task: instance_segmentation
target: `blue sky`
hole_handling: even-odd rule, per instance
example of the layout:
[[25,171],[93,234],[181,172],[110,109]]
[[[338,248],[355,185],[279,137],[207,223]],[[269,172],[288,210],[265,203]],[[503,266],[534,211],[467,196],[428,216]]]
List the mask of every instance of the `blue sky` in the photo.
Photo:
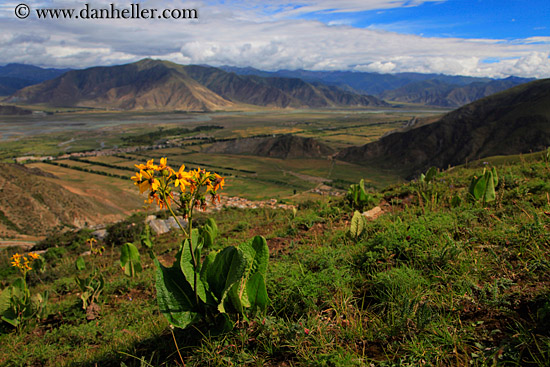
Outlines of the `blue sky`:
[[13,13],[20,0],[8,0],[0,2],[0,64],[18,62],[48,67],[67,67],[76,68],[127,63],[147,57],[168,60],[183,64],[197,64],[249,66],[265,70],[289,69],[366,71],[384,73],[411,72],[436,73],[504,78],[511,75],[542,78],[550,76],[550,0],[292,0],[99,0],[89,1],[94,8],[108,7],[112,3],[120,9],[137,2],[143,7],[160,9],[193,8],[199,10],[199,19],[193,20],[113,20],[38,19],[33,10],[41,8],[82,8],[84,2],[77,0],[25,0],[32,12],[26,20],[18,19]]
[[400,33],[418,35],[428,37],[450,37],[467,38],[514,39],[538,36],[550,36],[550,1],[546,0],[472,0],[451,0],[447,1],[423,3],[417,6],[405,6],[381,10],[377,9],[359,12],[317,12],[305,14],[295,18],[314,19],[326,23],[341,23],[360,28],[380,29]]

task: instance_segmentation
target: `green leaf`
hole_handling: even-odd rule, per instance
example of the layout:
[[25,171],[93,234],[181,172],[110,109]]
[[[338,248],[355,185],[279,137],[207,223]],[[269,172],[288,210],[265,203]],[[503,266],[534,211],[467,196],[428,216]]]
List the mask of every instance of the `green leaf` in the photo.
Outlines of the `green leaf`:
[[435,177],[437,173],[437,168],[432,166],[433,167],[430,167],[425,176],[425,182],[428,183],[432,181]]
[[363,232],[365,225],[365,219],[359,211],[355,211],[351,221],[350,228],[350,233],[353,238],[358,238],[361,233]]
[[131,243],[126,243],[121,247],[121,251],[120,264],[124,271],[125,275],[129,276],[134,277],[136,272],[141,272],[142,270],[140,255],[138,249]]
[[194,293],[181,271],[179,265],[173,266],[170,268],[164,267],[158,260],[154,260],[157,266],[156,277],[157,301],[161,312],[172,325],[181,328],[185,328],[199,321],[202,316],[197,311],[197,305],[194,299]]
[[84,258],[82,257],[78,257],[75,263],[76,268],[78,271],[82,271],[85,270],[86,267]]
[[265,282],[264,274],[258,272],[252,275],[248,280],[246,286],[246,290],[251,309],[253,310],[257,308],[262,310],[266,309],[268,302],[268,297]]
[[12,306],[11,300],[12,296],[12,287],[6,287],[0,294],[0,316],[4,315],[4,313],[8,311]]
[[232,246],[230,246],[217,253],[212,264],[208,266],[207,280],[211,291],[219,301],[218,310],[221,312],[226,312],[225,309],[226,305],[224,304],[229,291],[234,284],[242,280],[246,270],[247,264],[243,252]]
[[487,182],[484,175],[478,178],[475,178],[475,182],[473,188],[473,192],[472,194],[475,199],[475,200],[479,200],[483,198],[485,193]]
[[484,176],[485,181],[486,183],[485,190],[483,198],[483,201],[486,202],[494,201],[496,196],[495,193],[495,189],[493,175],[491,171],[487,171]]
[[[193,292],[195,291],[195,271],[197,274],[197,294],[203,302],[207,302],[206,290],[204,285],[202,281],[199,276],[200,268],[198,263],[196,270],[194,266],[188,239],[187,238],[184,242],[182,247],[176,258],[179,263],[181,271]],[[200,250],[197,248],[195,252],[197,256],[200,254]],[[198,239],[198,230],[196,235],[194,239]],[[200,257],[197,257],[197,263],[200,259]],[[193,295],[194,298],[194,292]]]
[[[249,283],[251,278],[256,279],[256,274],[261,274],[263,279],[265,277],[269,260],[269,250],[265,238],[256,235],[252,240],[240,245],[239,248],[243,253],[246,260],[247,266],[243,279],[232,287],[230,294],[233,305],[239,312],[243,313],[244,309],[249,307],[256,308],[256,298],[260,292],[260,298],[265,290],[265,296],[267,299],[267,290],[257,288],[262,285],[254,279],[252,284]],[[263,286],[265,289],[265,284]]]
[[201,233],[203,238],[204,246],[208,247],[212,247],[216,238],[218,235],[218,228],[216,223],[213,218],[208,218],[205,224],[202,229],[202,233]]

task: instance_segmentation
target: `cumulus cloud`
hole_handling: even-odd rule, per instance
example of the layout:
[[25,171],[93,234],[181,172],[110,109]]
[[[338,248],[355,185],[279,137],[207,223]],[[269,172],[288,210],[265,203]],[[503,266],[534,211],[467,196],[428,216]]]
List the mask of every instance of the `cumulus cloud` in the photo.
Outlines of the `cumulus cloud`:
[[[372,29],[355,28],[346,23],[346,13],[368,10],[417,5],[425,1],[373,0],[345,0],[336,2],[325,0],[297,1],[273,0],[269,2],[239,1],[210,1],[140,1],[141,8],[196,8],[199,12],[199,20],[143,20],[41,20],[32,15],[26,20],[17,19],[12,12],[17,2],[7,2],[0,5],[0,64],[19,62],[50,67],[66,67],[79,68],[126,63],[149,57],[165,59],[184,64],[193,63],[199,64],[249,66],[267,70],[288,69],[373,71],[383,73],[392,72],[423,72],[462,75],[501,77],[512,75],[528,77],[550,77],[549,36],[512,40],[472,39],[426,37]],[[30,7],[82,8],[82,3],[75,0],[51,1],[26,1]],[[325,12],[343,16],[326,23],[299,15]],[[113,0],[100,0],[93,3],[94,7],[108,6]],[[130,0],[120,0],[116,5],[121,8],[132,4]]]

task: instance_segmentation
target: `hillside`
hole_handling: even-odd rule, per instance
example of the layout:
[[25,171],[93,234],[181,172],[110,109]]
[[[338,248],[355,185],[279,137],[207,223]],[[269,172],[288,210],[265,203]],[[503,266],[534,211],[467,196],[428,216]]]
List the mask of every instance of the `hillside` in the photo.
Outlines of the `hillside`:
[[38,169],[31,169],[24,166],[9,164],[0,164],[1,175],[0,176],[0,200],[2,204],[0,208],[0,237],[16,237],[20,235],[30,234],[34,236],[46,235],[56,228],[67,227],[81,227],[85,225],[90,225],[100,224],[114,220],[116,217],[104,213],[122,214],[122,210],[108,206],[100,202],[71,192],[59,185],[54,176]]
[[185,68],[188,75],[215,92],[227,99],[255,105],[281,107],[323,107],[346,106],[388,106],[388,104],[374,97],[361,95],[344,91],[334,87],[330,87],[319,83],[310,83],[298,78],[265,77],[250,75],[244,76],[226,72],[216,68],[190,65]]
[[494,155],[506,155],[523,153],[543,149],[550,145],[550,78],[525,84],[477,101],[447,114],[436,122],[403,132],[396,132],[364,146],[345,149],[338,154],[337,158],[346,161],[400,170],[407,176],[433,165],[443,168]]
[[526,82],[529,81],[528,79],[511,77],[503,80],[495,80],[488,82],[475,82],[465,85],[457,85],[434,79],[410,83],[402,87],[396,89],[383,92],[380,97],[386,100],[398,102],[415,103],[427,105],[446,107],[459,107]]
[[[472,178],[483,173],[483,162],[438,173],[428,184],[411,182],[368,193],[368,200],[323,196],[299,203],[292,209],[252,209],[234,208],[207,213],[197,211],[193,228],[207,229],[214,219],[217,229],[211,244],[200,251],[206,260],[236,244],[243,247],[255,236],[264,236],[269,253],[264,285],[270,302],[265,311],[252,311],[243,316],[228,310],[225,319],[229,324],[222,333],[215,317],[182,330],[175,326],[161,306],[163,281],[158,264],[172,264],[171,272],[181,268],[181,245],[185,237],[177,230],[150,237],[144,226],[145,211],[109,228],[107,236],[93,243],[94,249],[106,248],[100,257],[85,240],[91,237],[89,230],[53,234],[33,248],[46,261],[41,271],[30,270],[26,277],[31,295],[50,293],[46,309],[38,316],[26,318],[19,330],[0,319],[0,366],[188,366],[271,366],[275,367],[346,366],[550,366],[550,218],[548,200],[550,165],[541,153],[495,165],[501,179],[495,189],[495,201],[472,201],[468,188]],[[6,248],[0,257],[0,282],[4,290],[22,275],[11,265],[12,254],[27,254],[19,248]],[[133,276],[124,276],[122,244],[134,241]],[[89,288],[98,289],[95,300],[75,279],[101,279]],[[175,310],[184,310],[191,297],[174,298]],[[181,276],[173,289],[179,291],[192,281]],[[86,312],[83,301],[95,302],[94,312]],[[87,269],[77,272],[74,264],[83,260]],[[208,313],[197,308],[199,316],[220,313],[214,309]],[[229,266],[214,267],[222,275]]]
[[237,154],[261,156],[277,158],[317,158],[326,157],[334,153],[334,150],[328,146],[312,138],[306,138],[288,134],[276,137],[259,137],[239,139],[220,142],[216,142],[206,149],[205,152],[219,154]]
[[387,104],[373,97],[361,96],[330,87],[310,84],[297,79],[243,77],[214,68],[201,66],[185,66],[163,61],[145,59],[135,63],[109,67],[98,67],[82,70],[70,71],[52,80],[22,89],[7,99],[10,103],[43,104],[51,106],[101,108],[127,110],[172,110],[195,111],[224,110],[236,108],[244,104],[282,108],[291,107],[386,106]]
[[10,105],[0,105],[0,116],[4,115],[27,115],[32,114],[32,111],[27,109],[23,109],[16,106]]

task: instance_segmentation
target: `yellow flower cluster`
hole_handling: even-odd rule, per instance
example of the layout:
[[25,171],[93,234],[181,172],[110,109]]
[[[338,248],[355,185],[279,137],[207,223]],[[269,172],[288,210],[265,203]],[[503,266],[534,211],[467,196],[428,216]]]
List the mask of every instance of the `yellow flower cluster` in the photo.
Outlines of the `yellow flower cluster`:
[[105,247],[104,246],[98,247],[94,247],[94,246],[97,242],[98,241],[94,238],[90,238],[86,240],[86,242],[90,247],[90,253],[93,255],[97,255],[101,256],[105,249]]
[[25,256],[18,253],[12,255],[11,261],[11,265],[20,269],[23,273],[27,273],[28,271],[32,269],[32,263],[39,258],[40,258],[39,254],[32,252],[30,252]]
[[[225,179],[216,173],[207,172],[206,170],[198,168],[194,170],[185,171],[185,165],[181,165],[178,171],[173,170],[167,163],[167,158],[161,158],[159,164],[155,166],[153,158],[145,164],[134,165],[140,170],[131,178],[137,187],[138,185],[141,195],[148,190],[148,198],[145,202],[151,203],[156,202],[161,209],[168,206],[173,199],[172,191],[172,187],[179,188],[182,194],[186,194],[187,197],[196,199],[201,195],[200,188],[205,187],[205,193],[212,195],[212,201],[219,200],[218,190],[222,189],[225,183]],[[203,199],[193,204],[199,206],[204,209],[206,205]]]

